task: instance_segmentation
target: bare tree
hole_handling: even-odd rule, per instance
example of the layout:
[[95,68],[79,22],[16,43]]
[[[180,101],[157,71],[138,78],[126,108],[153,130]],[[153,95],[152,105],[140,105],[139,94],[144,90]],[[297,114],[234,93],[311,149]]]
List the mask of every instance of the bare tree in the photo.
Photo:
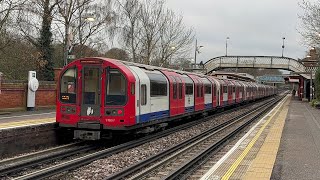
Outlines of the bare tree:
[[140,32],[141,34],[141,24],[138,18],[139,18],[142,7],[141,8],[141,3],[137,0],[125,0],[124,4],[123,2],[117,1],[119,6],[118,7],[118,11],[121,12],[119,18],[122,25],[122,27],[118,28],[121,30],[120,34],[120,38],[123,42],[122,44],[124,49],[128,51],[130,53],[133,62],[140,62],[140,58],[138,50],[141,45]]
[[319,1],[313,2],[303,0],[302,3],[299,4],[302,9],[303,9],[304,13],[299,15],[301,22],[299,31],[303,38],[305,44],[310,46],[312,47],[319,46],[320,40],[320,3]]
[[0,50],[4,48],[10,42],[12,33],[11,35],[10,32],[10,28],[13,28],[10,25],[14,24],[14,20],[13,22],[15,11],[18,11],[25,2],[26,1],[12,0],[0,0]]
[[191,49],[190,45],[193,39],[193,30],[184,26],[182,16],[178,16],[172,11],[165,8],[164,1],[160,0],[143,1],[135,0],[127,0],[123,3],[119,2],[121,15],[121,22],[123,25],[122,32],[120,38],[123,43],[123,48],[128,51],[133,61],[147,64],[151,64],[161,66],[167,66],[171,60],[171,59],[176,57],[181,58],[184,56],[188,56]]
[[61,0],[27,0],[24,6],[24,8],[19,11],[19,15],[17,21],[18,24],[23,35],[37,50],[38,54],[36,58],[37,63],[37,67],[36,67],[39,72],[39,76],[38,77],[42,80],[54,80],[53,63],[53,58],[52,53],[53,55],[52,40],[52,32],[51,28],[54,15],[55,11],[56,11],[56,7]]
[[[68,54],[68,50],[70,53],[70,47],[77,45],[77,49],[97,48],[104,49],[100,46],[106,45],[106,40],[109,35],[108,33],[111,28],[109,28],[114,21],[116,14],[113,10],[112,2],[111,0],[99,2],[97,2],[90,0],[69,0],[58,3],[58,15],[55,20],[57,29],[57,39],[63,40],[64,46],[65,46],[64,51],[64,59]],[[85,55],[84,51],[79,50],[79,54],[80,57]],[[61,27],[65,27],[62,31]]]
[[167,12],[164,18],[164,24],[161,30],[160,37],[160,48],[158,48],[158,52],[157,59],[160,66],[166,66],[170,63],[171,59],[187,59],[190,55],[191,49],[191,45],[193,41],[194,37],[193,33],[193,29],[191,28],[186,27],[183,23],[183,17],[181,16],[176,16],[174,12],[170,10],[167,10]]

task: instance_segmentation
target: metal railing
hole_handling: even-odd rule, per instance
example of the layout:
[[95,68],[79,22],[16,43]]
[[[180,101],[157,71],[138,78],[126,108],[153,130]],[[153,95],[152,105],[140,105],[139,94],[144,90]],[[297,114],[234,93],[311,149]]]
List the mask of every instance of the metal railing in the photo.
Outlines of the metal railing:
[[[206,68],[208,73],[209,73],[215,70],[226,68],[261,68],[276,69],[280,69],[287,70],[295,72],[301,72],[312,71],[314,75],[317,68],[318,67],[306,67],[300,62],[292,58],[287,57],[267,56],[219,56],[221,57],[216,57],[211,59],[204,64],[205,68]],[[311,78],[309,74],[300,74],[307,79]]]

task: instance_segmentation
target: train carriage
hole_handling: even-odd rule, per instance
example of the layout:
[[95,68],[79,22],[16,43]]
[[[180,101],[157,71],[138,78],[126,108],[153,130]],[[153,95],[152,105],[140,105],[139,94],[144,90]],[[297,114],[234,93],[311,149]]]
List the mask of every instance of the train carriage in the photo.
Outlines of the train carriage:
[[56,119],[60,127],[74,130],[74,137],[80,139],[88,139],[95,140],[104,137],[111,137],[113,132],[129,132],[144,133],[152,131],[167,125],[167,122],[186,117],[191,115],[204,114],[215,109],[230,106],[256,98],[275,94],[275,89],[270,86],[270,94],[267,86],[263,85],[259,86],[254,83],[237,81],[226,79],[219,79],[214,77],[140,64],[135,63],[103,58],[84,58],[72,62],[65,67],[61,72],[57,90],[57,107]]
[[184,78],[185,86],[185,113],[190,113],[195,111],[194,102],[195,104],[194,93],[194,84],[192,80],[189,76],[185,75],[182,75],[183,80]]
[[205,77],[201,78],[201,79],[204,85],[204,101],[205,109],[212,109],[212,83],[206,78]]
[[212,106],[214,109],[218,107],[219,105],[219,91],[220,87],[219,82],[214,78],[209,76],[207,77],[210,82],[211,82],[212,86]]

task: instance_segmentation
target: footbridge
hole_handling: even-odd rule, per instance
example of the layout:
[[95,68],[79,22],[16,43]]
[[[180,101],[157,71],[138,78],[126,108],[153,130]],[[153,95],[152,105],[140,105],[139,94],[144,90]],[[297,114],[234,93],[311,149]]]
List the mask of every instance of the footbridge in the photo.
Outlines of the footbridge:
[[[211,59],[204,64],[204,66],[207,71],[207,73],[209,73],[216,70],[227,68],[258,68],[277,69],[281,69],[291,71],[298,73],[304,72],[305,73],[300,75],[307,79],[311,79],[311,72],[314,75],[316,69],[311,67],[307,67],[305,66],[300,62],[295,59],[287,57],[267,56],[219,56],[221,57],[216,57]],[[305,72],[310,72],[310,74],[309,74]]]

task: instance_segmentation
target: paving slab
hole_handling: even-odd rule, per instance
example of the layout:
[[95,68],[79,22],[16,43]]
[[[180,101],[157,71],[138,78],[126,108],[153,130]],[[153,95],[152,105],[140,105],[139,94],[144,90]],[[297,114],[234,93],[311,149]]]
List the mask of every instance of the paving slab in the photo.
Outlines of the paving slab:
[[281,142],[272,174],[271,179],[299,180],[302,179],[320,179],[320,110],[312,107],[307,102],[303,102],[296,100],[292,100],[289,107],[289,111],[283,131]]

